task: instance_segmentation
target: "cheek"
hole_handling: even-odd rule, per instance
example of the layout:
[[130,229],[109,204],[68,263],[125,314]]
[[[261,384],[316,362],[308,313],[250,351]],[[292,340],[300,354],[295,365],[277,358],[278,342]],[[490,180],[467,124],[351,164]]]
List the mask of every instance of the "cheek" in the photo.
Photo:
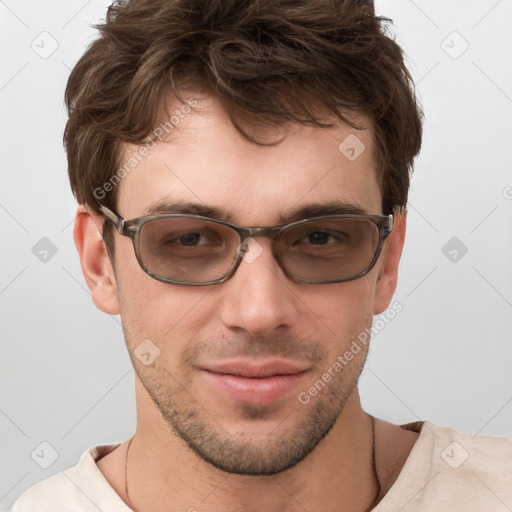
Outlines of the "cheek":
[[200,331],[206,323],[206,319],[212,317],[212,312],[206,310],[208,306],[207,295],[211,290],[207,287],[181,287],[159,282],[141,270],[134,256],[135,268],[132,261],[127,261],[125,265],[120,265],[117,273],[118,285],[118,296],[124,333],[127,346],[131,353],[137,354],[137,347],[145,340],[150,340],[159,350],[160,365],[169,368],[181,359],[182,354],[194,339],[200,339]]
[[130,279],[128,283],[124,282],[120,288],[121,315],[129,319],[132,324],[136,321],[139,329],[148,335],[153,335],[158,339],[172,337],[172,333],[189,329],[194,325],[200,325],[200,317],[204,317],[206,302],[203,300],[209,291],[196,288],[187,289],[159,282],[148,276],[148,280],[144,278],[138,281]]
[[317,318],[316,327],[331,340],[330,346],[336,350],[341,350],[362,332],[372,324],[375,287],[375,278],[370,275],[356,280],[332,285],[315,286],[303,300],[307,307],[311,312],[311,316]]

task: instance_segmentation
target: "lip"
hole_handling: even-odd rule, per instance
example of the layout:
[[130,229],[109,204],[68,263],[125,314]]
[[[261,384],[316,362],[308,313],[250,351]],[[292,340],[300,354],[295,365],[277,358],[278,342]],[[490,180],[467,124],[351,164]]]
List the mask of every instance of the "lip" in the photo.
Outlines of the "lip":
[[252,362],[241,361],[229,362],[207,366],[202,368],[203,373],[208,382],[218,390],[227,395],[236,401],[258,405],[266,405],[276,401],[296,387],[307,371],[307,368],[290,362],[274,360],[259,364]]

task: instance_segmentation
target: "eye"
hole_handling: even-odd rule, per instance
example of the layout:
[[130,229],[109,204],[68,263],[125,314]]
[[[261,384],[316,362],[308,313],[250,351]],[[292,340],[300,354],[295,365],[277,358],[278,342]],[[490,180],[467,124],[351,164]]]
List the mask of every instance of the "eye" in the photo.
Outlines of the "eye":
[[312,245],[326,245],[346,242],[348,238],[346,234],[339,232],[334,233],[325,231],[315,231],[310,233],[309,233],[299,240],[298,239],[298,243],[304,243]]
[[209,244],[210,240],[204,234],[192,232],[184,234],[177,238],[168,241],[167,243],[176,243],[183,246],[192,246],[192,247]]
[[314,245],[323,245],[337,241],[332,234],[325,232],[319,231],[315,231],[305,236],[302,240]]

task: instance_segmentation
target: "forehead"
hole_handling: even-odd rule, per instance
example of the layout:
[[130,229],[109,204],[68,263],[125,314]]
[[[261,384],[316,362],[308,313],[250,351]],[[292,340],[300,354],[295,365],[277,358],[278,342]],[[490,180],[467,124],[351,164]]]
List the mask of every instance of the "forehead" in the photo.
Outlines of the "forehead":
[[191,110],[175,103],[169,104],[165,120],[168,134],[164,140],[158,141],[147,151],[141,151],[141,146],[124,146],[123,163],[138,154],[137,162],[119,183],[117,193],[117,209],[124,218],[131,218],[147,214],[153,205],[169,203],[194,203],[231,213],[231,221],[247,225],[276,224],[284,212],[315,204],[342,202],[369,213],[380,213],[382,200],[377,176],[370,121],[361,114],[351,118],[366,129],[357,130],[339,121],[335,128],[320,128],[296,124],[254,129],[244,126],[256,139],[274,143],[267,145],[256,144],[240,134],[227,113],[217,101],[209,96],[197,99],[198,111]]

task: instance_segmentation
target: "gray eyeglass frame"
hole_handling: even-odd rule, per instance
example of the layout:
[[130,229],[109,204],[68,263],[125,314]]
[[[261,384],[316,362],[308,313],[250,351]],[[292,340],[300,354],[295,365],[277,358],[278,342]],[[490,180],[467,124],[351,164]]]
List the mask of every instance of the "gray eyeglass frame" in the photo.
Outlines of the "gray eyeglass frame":
[[[151,221],[169,218],[186,218],[197,219],[212,222],[230,228],[237,233],[240,240],[239,246],[250,237],[266,237],[272,240],[272,253],[278,264],[288,278],[295,282],[311,284],[332,284],[350,281],[362,277],[371,271],[375,265],[382,251],[385,241],[394,228],[394,214],[384,215],[358,214],[338,214],[308,218],[281,225],[269,227],[242,227],[220,220],[199,215],[187,214],[163,214],[144,216],[128,220],[123,219],[118,214],[104,206],[100,204],[99,208],[107,220],[112,223],[120,235],[128,237],[132,239],[134,249],[137,261],[144,272],[159,281],[170,284],[190,286],[205,286],[223,283],[232,277],[238,268],[243,258],[239,250],[230,271],[221,278],[204,282],[192,282],[175,280],[158,275],[148,269],[141,256],[140,249],[140,233],[143,225]],[[372,221],[377,227],[379,232],[379,241],[373,258],[369,265],[362,271],[354,275],[343,278],[328,280],[317,280],[300,278],[290,273],[282,263],[279,252],[275,251],[275,243],[288,229],[312,222],[333,219],[351,219]]]

